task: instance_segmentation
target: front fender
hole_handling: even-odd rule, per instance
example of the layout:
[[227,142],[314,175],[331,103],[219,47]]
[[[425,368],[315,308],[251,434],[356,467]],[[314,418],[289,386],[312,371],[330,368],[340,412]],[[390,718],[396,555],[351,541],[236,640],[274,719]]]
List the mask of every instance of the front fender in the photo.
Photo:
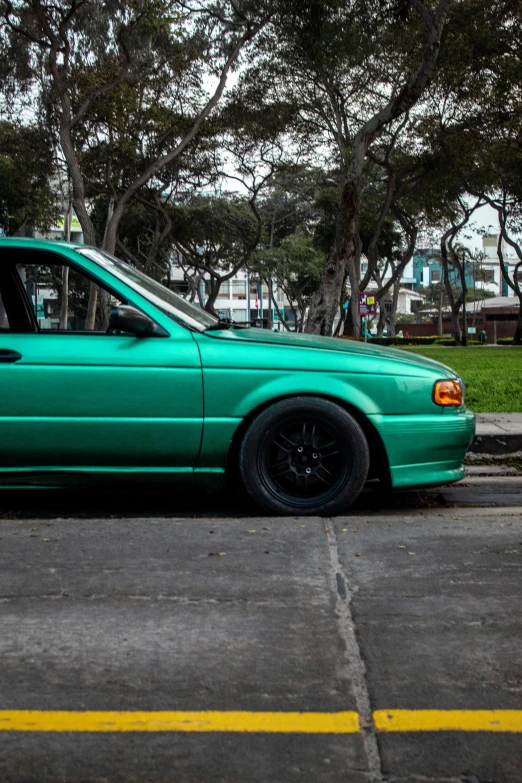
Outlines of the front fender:
[[240,418],[244,418],[257,408],[264,407],[267,403],[284,397],[304,395],[326,396],[339,399],[352,405],[368,416],[383,412],[374,399],[353,384],[353,377],[347,374],[329,375],[324,373],[304,372],[294,373],[267,379],[252,389],[235,401],[232,416]]
[[231,443],[238,428],[245,419],[268,404],[289,396],[309,395],[329,397],[343,401],[359,409],[364,415],[381,414],[381,410],[374,399],[352,383],[354,376],[347,374],[330,374],[314,372],[289,372],[249,369],[230,373],[222,370],[205,369],[204,373],[205,407],[204,428],[200,455],[195,472],[207,472],[211,470],[223,470]]

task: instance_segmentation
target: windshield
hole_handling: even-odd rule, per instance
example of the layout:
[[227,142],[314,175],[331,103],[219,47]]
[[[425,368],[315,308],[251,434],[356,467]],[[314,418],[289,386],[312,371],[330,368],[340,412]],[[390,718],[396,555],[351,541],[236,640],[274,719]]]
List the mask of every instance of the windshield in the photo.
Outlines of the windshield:
[[108,270],[118,278],[136,291],[172,319],[190,328],[202,331],[218,323],[216,318],[200,308],[184,299],[180,296],[153,279],[123,261],[95,248],[85,247],[76,251]]

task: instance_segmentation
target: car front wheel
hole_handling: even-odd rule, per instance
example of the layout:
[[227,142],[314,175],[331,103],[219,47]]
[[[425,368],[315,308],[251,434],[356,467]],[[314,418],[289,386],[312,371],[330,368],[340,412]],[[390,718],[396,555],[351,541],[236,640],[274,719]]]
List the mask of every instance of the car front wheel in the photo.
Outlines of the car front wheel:
[[250,424],[241,443],[239,458],[240,473],[246,489],[254,501],[271,513],[328,516],[342,512],[353,502],[363,488],[369,470],[369,450],[365,436],[357,421],[338,404],[325,399],[310,397],[294,397],[277,402],[258,415]]

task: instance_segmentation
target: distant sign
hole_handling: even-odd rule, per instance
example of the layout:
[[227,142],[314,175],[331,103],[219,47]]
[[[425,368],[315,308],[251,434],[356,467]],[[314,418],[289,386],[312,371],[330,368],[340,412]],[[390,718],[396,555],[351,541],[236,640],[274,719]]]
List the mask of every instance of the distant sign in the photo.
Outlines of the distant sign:
[[36,298],[36,302],[33,294],[32,298],[34,311],[37,319],[41,319],[45,318],[45,310],[43,297],[39,295]]
[[359,293],[359,315],[364,316],[374,316],[376,313],[376,301],[375,294],[371,293],[364,292]]
[[471,334],[475,334],[476,332],[476,327],[468,327],[468,333]]

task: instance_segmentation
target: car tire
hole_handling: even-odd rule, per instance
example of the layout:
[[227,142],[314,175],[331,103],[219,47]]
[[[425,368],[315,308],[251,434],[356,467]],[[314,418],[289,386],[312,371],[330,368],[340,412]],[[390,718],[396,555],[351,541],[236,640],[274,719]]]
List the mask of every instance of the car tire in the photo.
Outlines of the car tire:
[[331,516],[344,511],[359,495],[367,478],[369,467],[369,447],[360,425],[343,407],[331,401],[315,397],[299,396],[280,401],[261,412],[250,424],[240,445],[239,458],[240,475],[248,493],[256,503],[271,513],[286,515],[310,515]]

